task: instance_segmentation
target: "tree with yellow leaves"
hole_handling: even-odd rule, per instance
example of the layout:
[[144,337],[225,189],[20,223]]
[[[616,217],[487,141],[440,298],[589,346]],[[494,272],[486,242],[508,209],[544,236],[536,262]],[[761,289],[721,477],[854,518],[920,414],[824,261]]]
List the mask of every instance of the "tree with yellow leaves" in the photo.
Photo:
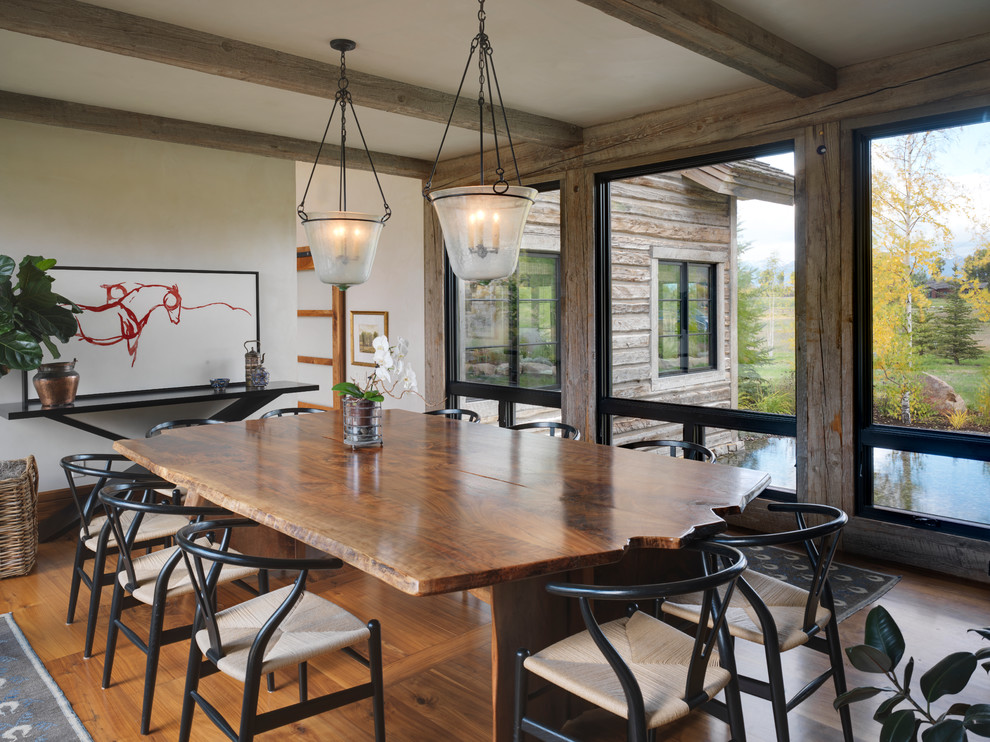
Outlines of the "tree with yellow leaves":
[[872,145],[872,184],[873,356],[875,376],[899,399],[901,422],[911,423],[914,400],[911,392],[915,377],[916,354],[912,353],[913,317],[916,310],[923,315],[931,307],[923,281],[939,277],[953,237],[948,218],[954,212],[967,207],[967,201],[941,172],[936,158],[947,140],[947,132],[937,130],[920,132],[874,141]]

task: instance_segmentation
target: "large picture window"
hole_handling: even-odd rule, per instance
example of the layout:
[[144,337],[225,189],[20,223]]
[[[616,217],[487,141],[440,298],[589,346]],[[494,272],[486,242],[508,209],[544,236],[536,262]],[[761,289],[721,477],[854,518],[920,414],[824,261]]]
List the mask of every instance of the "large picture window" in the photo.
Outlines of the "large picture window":
[[859,333],[860,466],[859,495],[861,509],[867,514],[922,526],[946,528],[973,535],[990,535],[990,256],[990,127],[986,110],[907,122],[860,131],[856,140],[860,268]]
[[599,272],[600,437],[617,445],[647,439],[681,439],[702,443],[715,450],[720,462],[771,472],[773,492],[788,498],[795,488],[795,437],[794,164],[789,144],[774,146],[606,174],[600,179],[601,233]]

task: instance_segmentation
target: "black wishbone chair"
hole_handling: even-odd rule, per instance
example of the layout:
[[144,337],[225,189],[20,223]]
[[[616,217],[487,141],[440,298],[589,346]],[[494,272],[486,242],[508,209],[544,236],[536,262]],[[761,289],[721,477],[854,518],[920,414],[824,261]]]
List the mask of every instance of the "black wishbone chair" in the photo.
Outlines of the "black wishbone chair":
[[[84,658],[91,656],[103,586],[111,585],[115,578],[115,570],[106,568],[107,557],[117,552],[117,543],[98,499],[99,492],[109,482],[129,483],[140,482],[156,482],[168,491],[177,492],[172,484],[164,483],[155,475],[137,466],[121,454],[78,454],[62,457],[60,464],[65,472],[70,491],[81,521],[72,571],[66,624],[73,623],[80,585],[84,584],[91,590],[84,647]],[[167,546],[177,530],[187,524],[186,519],[174,516],[157,516],[144,520],[135,542],[142,547]],[[93,480],[92,488],[85,497],[80,490],[80,479]],[[92,554],[92,573],[87,572],[85,564]]]
[[472,410],[460,408],[445,408],[447,409],[429,410],[425,414],[437,416],[443,416],[449,419],[462,420],[466,420],[470,422],[480,422],[480,414]]
[[[725,630],[725,613],[735,582],[746,567],[746,557],[735,548],[708,542],[685,547],[702,553],[703,575],[673,582],[638,586],[601,586],[552,583],[545,588],[553,594],[578,599],[586,630],[532,655],[527,648],[517,651],[516,674],[514,740],[521,742],[525,733],[547,742],[578,742],[562,730],[556,730],[526,715],[527,701],[545,692],[550,685],[529,694],[526,673],[531,673],[625,720],[627,742],[654,742],[656,729],[700,708],[729,723],[734,742],[745,742],[745,733],[730,641]],[[628,616],[601,624],[595,618],[591,601],[654,601],[687,592],[702,591],[702,619],[689,635],[632,606]],[[713,698],[724,689],[725,704]]]
[[225,421],[209,418],[194,418],[190,419],[180,419],[162,422],[152,427],[146,432],[145,437],[150,438],[160,434],[165,431],[175,429],[205,425],[221,424]]
[[[164,629],[167,601],[192,592],[192,585],[178,545],[138,555],[134,546],[143,521],[148,518],[172,516],[182,519],[184,526],[192,519],[230,515],[225,509],[214,506],[189,507],[174,504],[170,497],[165,497],[155,483],[107,485],[100,491],[99,498],[105,508],[116,542],[119,546],[117,579],[114,588],[107,638],[102,685],[104,689],[110,687],[118,634],[120,632],[146,655],[145,677],[140,729],[142,736],[149,733],[159,659],[162,646],[188,639],[192,632],[192,624],[179,625]],[[151,612],[146,641],[123,621],[123,610],[141,604],[151,606]],[[261,593],[267,591],[267,575],[255,569],[233,567],[222,570],[220,581],[229,582],[258,574]],[[254,595],[258,592],[240,583]],[[211,549],[205,537],[200,541]],[[219,548],[227,548],[227,543],[220,543]]]
[[581,439],[581,434],[578,428],[562,422],[552,421],[535,421],[522,423],[510,426],[511,430],[521,431],[535,429],[543,429],[547,430],[550,437],[554,437],[558,436],[575,440]]
[[[748,568],[739,580],[727,621],[731,637],[763,644],[766,660],[768,682],[740,675],[740,691],[771,701],[777,742],[786,742],[790,739],[787,712],[804,701],[831,677],[837,696],[846,691],[842,651],[828,574],[841,531],[849,519],[842,510],[828,505],[805,503],[770,503],[767,509],[772,512],[791,512],[796,516],[797,529],[786,532],[737,536],[721,534],[712,537],[709,541],[740,547],[800,544],[808,562],[810,580],[806,590]],[[791,698],[787,696],[781,663],[781,653],[804,645],[829,656],[830,668],[809,682]],[[664,602],[661,607],[665,614],[693,622],[698,621],[698,606],[692,601],[680,600]],[[844,742],[854,742],[849,709],[845,706],[839,710]],[[815,525],[809,525],[807,516],[813,516]]]
[[697,460],[715,464],[717,458],[715,453],[710,449],[700,444],[687,441],[673,440],[649,439],[623,444],[618,447],[628,449],[645,449],[663,453],[663,449],[667,449],[666,453],[675,458],[680,451],[682,458]]
[[[365,698],[373,698],[375,742],[385,742],[384,705],[380,628],[377,619],[365,623],[337,605],[305,589],[309,571],[339,568],[343,563],[337,558],[281,558],[252,556],[207,548],[195,542],[197,537],[207,532],[258,526],[253,520],[206,521],[183,528],[176,537],[196,586],[197,614],[190,650],[179,735],[180,742],[189,742],[195,705],[232,740],[248,742],[256,735]],[[299,572],[293,583],[221,611],[216,610],[215,599],[219,568],[224,565]],[[308,700],[307,663],[315,657],[340,650],[370,670],[369,681]],[[220,671],[243,684],[242,705],[238,732],[199,691],[200,679]],[[299,703],[262,713],[257,711],[261,675],[298,665]],[[354,650],[353,645],[367,640],[367,659]]]
[[270,410],[263,414],[260,419],[265,419],[274,417],[293,416],[304,414],[326,412],[323,409],[311,407],[293,407],[289,408],[280,408]]

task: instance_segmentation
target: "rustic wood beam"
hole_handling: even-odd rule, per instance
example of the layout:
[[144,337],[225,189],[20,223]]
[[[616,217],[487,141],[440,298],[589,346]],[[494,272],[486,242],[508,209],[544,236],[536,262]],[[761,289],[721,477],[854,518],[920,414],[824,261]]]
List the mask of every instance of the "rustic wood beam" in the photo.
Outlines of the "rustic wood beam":
[[[0,5],[0,28],[16,32],[78,45],[317,97],[332,98],[337,90],[338,66],[195,30],[73,0],[5,0]],[[349,67],[348,78],[352,95],[361,106],[445,124],[455,101],[452,94],[359,72]],[[516,139],[538,141],[555,146],[573,145],[581,141],[582,129],[576,125],[516,110],[505,109],[511,132]],[[460,99],[451,125],[477,131],[480,125],[476,100]]]
[[834,67],[791,43],[710,0],[578,0],[583,3],[621,20],[797,96],[806,97],[836,89],[837,72]]
[[[318,143],[304,140],[107,108],[0,91],[0,118],[183,144],[305,162],[311,162],[316,154]],[[433,164],[423,160],[377,152],[371,152],[377,172],[422,179],[430,172]],[[364,150],[347,149],[347,166],[354,169],[371,170]],[[340,165],[340,149],[338,145],[325,144],[320,159],[321,164]]]

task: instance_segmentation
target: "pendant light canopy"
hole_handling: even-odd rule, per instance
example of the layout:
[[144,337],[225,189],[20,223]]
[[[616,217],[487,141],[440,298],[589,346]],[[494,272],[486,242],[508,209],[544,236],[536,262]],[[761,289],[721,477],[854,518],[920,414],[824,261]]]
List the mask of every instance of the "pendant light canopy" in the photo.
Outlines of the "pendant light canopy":
[[[485,30],[484,0],[479,0],[479,32],[472,41],[467,62],[429,180],[424,189],[424,195],[434,206],[443,234],[449,261],[454,274],[465,280],[488,280],[506,277],[515,272],[525,222],[538,191],[521,185],[507,120],[496,75],[491,44]],[[480,185],[431,190],[443,144],[476,49],[479,53],[478,62],[480,89],[478,99],[481,143],[479,147],[480,169]],[[494,137],[497,181],[491,185],[484,185],[484,153],[483,142],[486,100],[490,103],[491,129]],[[511,185],[506,181],[499,148],[495,96],[501,113],[518,185]]]
[[[340,75],[332,109],[303,196],[297,212],[305,228],[316,272],[322,282],[334,285],[341,289],[367,281],[370,275],[378,243],[384,224],[391,214],[354,108],[346,75],[345,53],[356,48],[355,42],[345,39],[334,39],[330,46],[341,53]],[[348,104],[383,201],[384,213],[382,217],[347,210],[346,181],[346,120]],[[339,106],[340,112],[340,174],[338,211],[306,213],[305,200],[335,113]]]

